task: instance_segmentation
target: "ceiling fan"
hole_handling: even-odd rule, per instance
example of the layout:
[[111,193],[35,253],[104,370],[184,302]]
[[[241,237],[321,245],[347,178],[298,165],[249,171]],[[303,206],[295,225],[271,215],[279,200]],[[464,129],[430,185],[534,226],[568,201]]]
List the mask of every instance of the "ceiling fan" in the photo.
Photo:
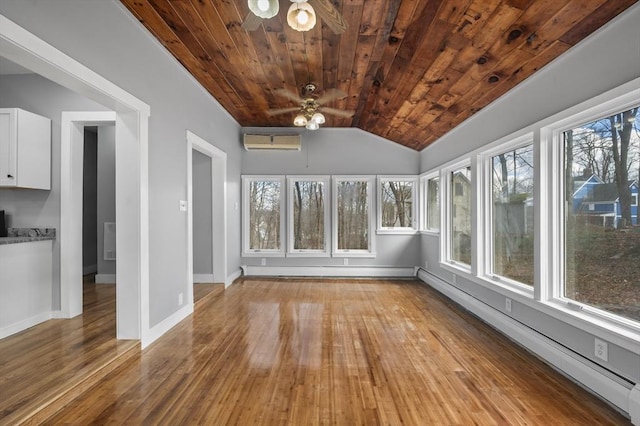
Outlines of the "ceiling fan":
[[293,101],[297,102],[300,106],[294,107],[267,110],[266,113],[271,116],[298,111],[298,113],[294,120],[293,125],[300,127],[305,127],[310,130],[314,130],[318,129],[320,125],[325,123],[325,118],[323,113],[334,115],[341,117],[352,117],[355,111],[348,111],[322,106],[324,104],[330,101],[346,97],[345,93],[337,89],[333,89],[326,91],[324,95],[318,97],[316,93],[317,87],[314,83],[309,82],[302,87],[302,97],[285,89],[279,89],[274,92]]
[[[301,31],[307,31],[313,28],[316,22],[316,13],[335,34],[341,34],[347,29],[348,25],[342,16],[333,5],[330,0],[291,0],[292,4],[287,13],[287,22],[294,30]],[[242,28],[248,31],[253,31],[257,29],[264,19],[269,19],[277,15],[279,8],[279,0],[248,0],[248,4],[250,11],[242,24]]]

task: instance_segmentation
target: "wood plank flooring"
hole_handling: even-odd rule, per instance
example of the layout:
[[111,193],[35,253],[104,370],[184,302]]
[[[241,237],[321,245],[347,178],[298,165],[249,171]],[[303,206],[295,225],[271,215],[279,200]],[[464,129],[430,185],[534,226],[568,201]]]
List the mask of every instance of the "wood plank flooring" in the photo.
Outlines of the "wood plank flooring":
[[211,292],[196,304],[195,312],[152,345],[137,354],[45,422],[49,424],[286,425],[401,425],[619,425],[630,424],[624,417],[434,291],[419,282],[400,280],[353,280],[243,279],[225,290]]

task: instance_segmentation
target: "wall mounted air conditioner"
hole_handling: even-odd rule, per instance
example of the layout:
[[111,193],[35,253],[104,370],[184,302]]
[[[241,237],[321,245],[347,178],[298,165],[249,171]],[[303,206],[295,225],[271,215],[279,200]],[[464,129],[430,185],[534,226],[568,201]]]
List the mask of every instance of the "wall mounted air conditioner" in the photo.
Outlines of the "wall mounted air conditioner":
[[246,150],[301,150],[301,135],[266,135],[244,134],[244,146]]

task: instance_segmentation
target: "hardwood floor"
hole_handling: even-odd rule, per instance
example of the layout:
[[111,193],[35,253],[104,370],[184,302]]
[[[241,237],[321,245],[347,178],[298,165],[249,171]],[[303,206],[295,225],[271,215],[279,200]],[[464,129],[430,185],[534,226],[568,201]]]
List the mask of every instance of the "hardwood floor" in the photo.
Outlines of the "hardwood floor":
[[46,421],[50,424],[124,424],[305,425],[328,424],[353,425],[399,424],[412,425],[484,425],[507,424],[547,425],[622,425],[630,422],[614,410],[421,283],[401,280],[351,280],[243,279],[223,291],[212,291],[196,304],[194,315],[184,320],[156,342],[127,361]]

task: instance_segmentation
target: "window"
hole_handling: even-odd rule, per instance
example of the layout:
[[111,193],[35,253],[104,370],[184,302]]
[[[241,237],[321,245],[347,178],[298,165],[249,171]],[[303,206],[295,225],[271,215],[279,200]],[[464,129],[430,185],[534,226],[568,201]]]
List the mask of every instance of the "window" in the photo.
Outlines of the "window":
[[637,106],[588,122],[566,128],[560,134],[559,140],[564,156],[564,189],[562,203],[565,207],[563,216],[564,238],[562,245],[564,257],[563,278],[559,296],[589,310],[593,308],[640,322],[640,313],[637,302],[640,298],[640,231],[636,207],[631,193],[639,171],[640,142],[637,136],[640,129]]
[[471,166],[464,167],[452,170],[449,174],[449,184],[453,191],[448,201],[449,205],[450,218],[449,243],[450,251],[447,257],[450,260],[464,264],[471,265]]
[[289,190],[289,250],[288,255],[328,255],[329,239],[328,231],[329,227],[328,201],[329,177],[307,176],[288,178]]
[[415,233],[417,229],[416,224],[416,192],[417,178],[412,176],[404,176],[402,177],[381,177],[378,182],[379,190],[379,207],[378,232],[383,233]]
[[374,256],[374,242],[372,232],[373,228],[372,205],[371,195],[374,182],[373,177],[355,177],[333,177],[334,212],[333,235],[333,254],[339,256]]
[[422,224],[421,229],[432,232],[438,232],[440,228],[440,181],[437,174],[431,174],[421,178],[423,201]]
[[518,148],[489,157],[490,182],[491,186],[490,235],[491,246],[489,264],[489,275],[504,277],[530,286],[534,285],[534,230],[533,219],[534,197],[533,193],[534,173],[533,144],[528,144]]
[[282,215],[284,204],[284,177],[258,177],[244,176],[243,181],[243,251],[246,256],[258,255],[263,256],[280,256],[284,255],[283,242],[284,229]]

